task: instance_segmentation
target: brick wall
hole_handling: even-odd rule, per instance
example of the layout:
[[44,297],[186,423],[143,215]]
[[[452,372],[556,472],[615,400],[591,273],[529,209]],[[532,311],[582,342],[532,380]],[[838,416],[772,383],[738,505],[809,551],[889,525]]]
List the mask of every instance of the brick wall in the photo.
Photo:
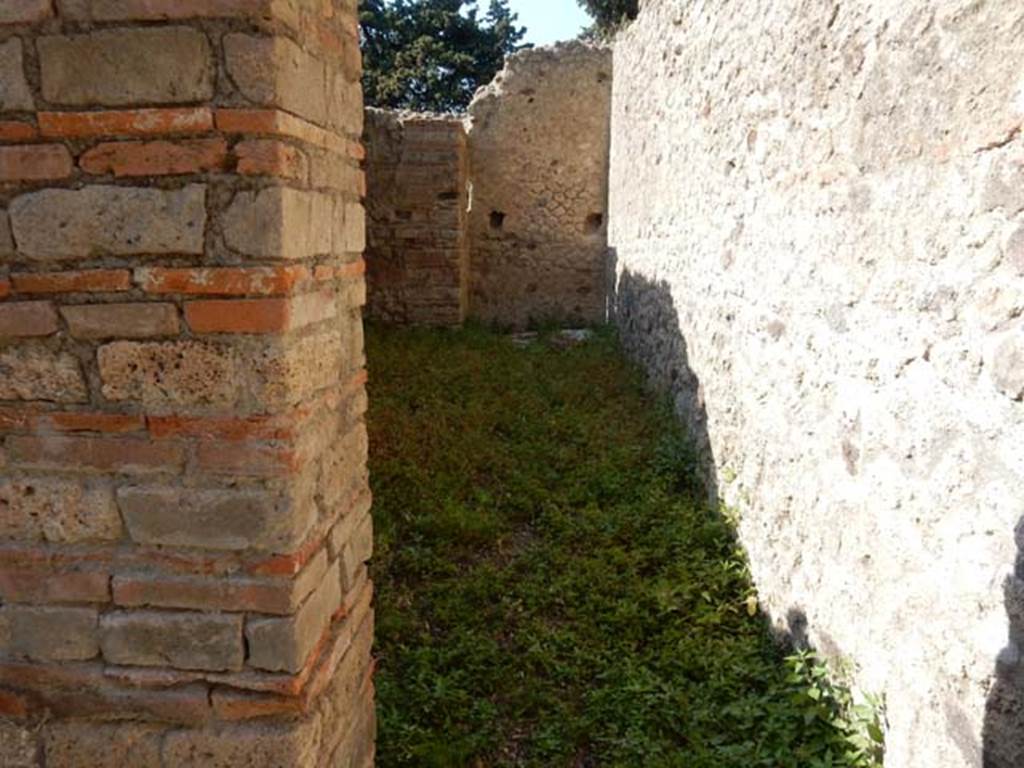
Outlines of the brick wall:
[[467,308],[469,253],[467,225],[468,177],[466,135],[462,119],[457,117],[405,113],[367,108],[365,130],[367,153],[367,250],[368,314],[398,324],[457,325],[464,320]]
[[337,0],[16,0],[0,4],[0,712],[0,764],[7,766],[364,766],[373,761],[370,589],[365,566],[371,550],[360,307],[364,300],[360,62],[353,1]]

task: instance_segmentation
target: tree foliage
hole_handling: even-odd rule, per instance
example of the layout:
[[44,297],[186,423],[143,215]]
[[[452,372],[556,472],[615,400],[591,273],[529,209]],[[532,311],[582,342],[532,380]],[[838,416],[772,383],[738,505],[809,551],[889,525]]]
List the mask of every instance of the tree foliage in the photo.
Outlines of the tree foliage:
[[458,111],[467,106],[477,88],[489,82],[502,66],[505,56],[520,48],[526,28],[516,26],[517,17],[509,8],[507,0],[492,0],[482,19],[475,2],[464,0],[362,0],[360,11],[361,41],[364,59],[364,97],[367,105],[428,111]]
[[580,6],[595,20],[591,33],[600,36],[608,35],[635,18],[638,13],[638,0],[577,0]]

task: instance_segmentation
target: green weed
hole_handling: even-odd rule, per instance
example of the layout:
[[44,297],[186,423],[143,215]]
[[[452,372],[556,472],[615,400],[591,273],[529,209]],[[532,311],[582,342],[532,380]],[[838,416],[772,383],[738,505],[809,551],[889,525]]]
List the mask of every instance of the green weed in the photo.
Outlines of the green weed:
[[880,764],[880,714],[861,711],[808,654],[785,658],[760,615],[743,554],[723,516],[707,508],[693,453],[667,407],[646,394],[639,374],[623,362],[611,332],[601,330],[591,342],[560,350],[541,340],[521,350],[501,336],[474,327],[457,332],[369,329],[371,472],[375,496],[379,731],[378,765],[448,768],[506,766],[737,768],[874,768]]

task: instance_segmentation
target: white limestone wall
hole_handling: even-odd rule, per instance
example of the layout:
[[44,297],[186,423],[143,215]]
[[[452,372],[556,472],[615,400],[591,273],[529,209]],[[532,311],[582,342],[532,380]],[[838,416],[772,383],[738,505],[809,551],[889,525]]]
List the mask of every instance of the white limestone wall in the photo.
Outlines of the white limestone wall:
[[1015,577],[1015,529],[1024,513],[1024,6],[1014,0],[650,0],[614,49],[608,238],[617,270],[613,304],[626,346],[662,386],[671,389],[704,452],[717,494],[741,513],[740,530],[766,610],[776,622],[831,655],[853,661],[857,686],[887,695],[889,723],[887,765],[897,768],[980,766],[1024,766],[1024,702],[1016,682],[1024,625],[1024,589]]

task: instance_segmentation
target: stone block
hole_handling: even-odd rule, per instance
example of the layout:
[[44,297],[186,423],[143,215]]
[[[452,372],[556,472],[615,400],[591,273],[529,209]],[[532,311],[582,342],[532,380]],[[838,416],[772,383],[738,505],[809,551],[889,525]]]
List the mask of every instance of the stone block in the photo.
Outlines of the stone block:
[[244,96],[256,105],[277,107],[300,116],[312,122],[323,125],[327,122],[327,103],[328,93],[326,69],[324,63],[305,51],[286,37],[258,37],[241,34],[229,34],[223,39],[227,69],[232,79]]
[[40,607],[7,604],[0,609],[0,655],[29,658],[38,661],[74,661],[94,658],[98,654],[97,633],[97,611],[92,608],[52,607]]
[[70,354],[53,350],[47,347],[22,345],[15,347],[9,347],[0,351],[0,400],[43,400],[65,403],[85,402],[88,398],[88,393],[78,360]]
[[[296,13],[293,0],[57,0],[63,18],[81,21],[162,21],[198,18],[238,17],[255,18],[279,18],[285,21],[297,22]],[[30,0],[18,0],[25,3]]]
[[[366,474],[366,459],[368,447],[368,437],[365,426],[361,423],[356,425],[339,439],[334,440],[324,453],[323,463],[321,471],[321,492],[328,508],[337,510],[357,488],[360,481]],[[352,525],[357,521],[351,520]]]
[[0,720],[0,763],[7,768],[37,768],[38,733],[36,729],[25,727],[19,724],[5,720]]
[[116,611],[102,615],[100,622],[100,645],[105,660],[115,664],[149,666],[169,666],[179,669],[218,671],[239,670],[243,664],[242,627],[242,616],[189,612],[126,612]]
[[304,456],[310,454],[290,444],[281,445],[235,440],[223,441],[211,439],[202,442],[196,449],[193,471],[198,474],[217,476],[264,478],[288,478],[298,475],[303,468]]
[[133,400],[149,407],[198,406],[226,407],[236,403],[240,395],[241,364],[235,351],[227,347],[191,341],[169,342],[140,342],[120,341],[102,346],[97,353],[103,396],[110,400],[117,401]]
[[330,255],[332,223],[334,215],[334,200],[328,195],[282,187],[271,187],[258,192],[243,192],[238,194],[225,215],[224,228],[225,240],[228,247],[244,255],[265,258],[296,259]]
[[46,100],[58,104],[82,106],[116,106],[207,101],[214,95],[214,69],[210,44],[200,31],[187,27],[151,27],[153,28],[107,29],[74,36],[46,36],[38,40],[43,95]]
[[178,335],[179,330],[178,310],[172,303],[148,303],[98,304],[62,307],[61,312],[73,337],[82,339],[141,338]]
[[139,723],[101,723],[90,721],[60,721],[48,724],[43,733],[43,745],[46,768],[153,768],[160,765],[160,751],[161,739],[166,728],[160,725]]
[[72,544],[116,540],[122,536],[122,525],[112,490],[104,486],[57,479],[23,478],[0,480],[0,539],[11,539],[24,542],[44,541],[52,543]]
[[246,635],[249,651],[249,665],[260,669],[295,673],[301,670],[341,603],[341,595],[338,565],[335,561],[328,570],[322,582],[292,618],[250,618],[246,625]]
[[290,552],[300,543],[314,520],[315,509],[308,499],[297,499],[263,490],[233,489],[182,489],[154,486],[150,487],[125,487],[118,490],[117,499],[131,538],[138,543],[150,545],[196,547],[208,549]]
[[[354,69],[361,70],[361,57],[355,56],[360,66],[345,65],[343,70],[328,71],[328,120],[334,129],[349,136],[361,136],[364,128],[364,111],[360,106],[363,100],[360,80],[360,76],[350,77]],[[353,50],[358,52],[358,42],[353,42]]]
[[26,258],[39,261],[94,258],[107,254],[116,256],[202,253],[206,218],[204,185],[190,185],[178,190],[166,190],[137,187],[91,186],[76,190],[52,189],[21,195],[13,201],[9,209],[14,236],[19,254]]
[[365,212],[361,204],[349,202],[339,206],[339,215],[335,217],[334,251],[337,255],[354,254],[361,254],[366,249],[366,221]]
[[170,733],[165,738],[162,751],[163,766],[202,766],[206,768],[267,768],[271,766],[303,766],[318,765],[317,758],[321,734],[318,719],[308,718],[303,720],[279,723],[223,725],[203,729],[183,730]]
[[340,559],[342,566],[341,574],[342,578],[342,588],[346,593],[356,585],[360,573],[372,556],[373,548],[373,536],[372,517],[367,513],[354,527],[349,540],[341,549]]
[[[0,45],[0,112],[13,111],[31,111],[36,108],[25,76],[22,43],[20,38],[13,37]],[[3,23],[4,14],[10,12],[0,7],[0,24]]]

